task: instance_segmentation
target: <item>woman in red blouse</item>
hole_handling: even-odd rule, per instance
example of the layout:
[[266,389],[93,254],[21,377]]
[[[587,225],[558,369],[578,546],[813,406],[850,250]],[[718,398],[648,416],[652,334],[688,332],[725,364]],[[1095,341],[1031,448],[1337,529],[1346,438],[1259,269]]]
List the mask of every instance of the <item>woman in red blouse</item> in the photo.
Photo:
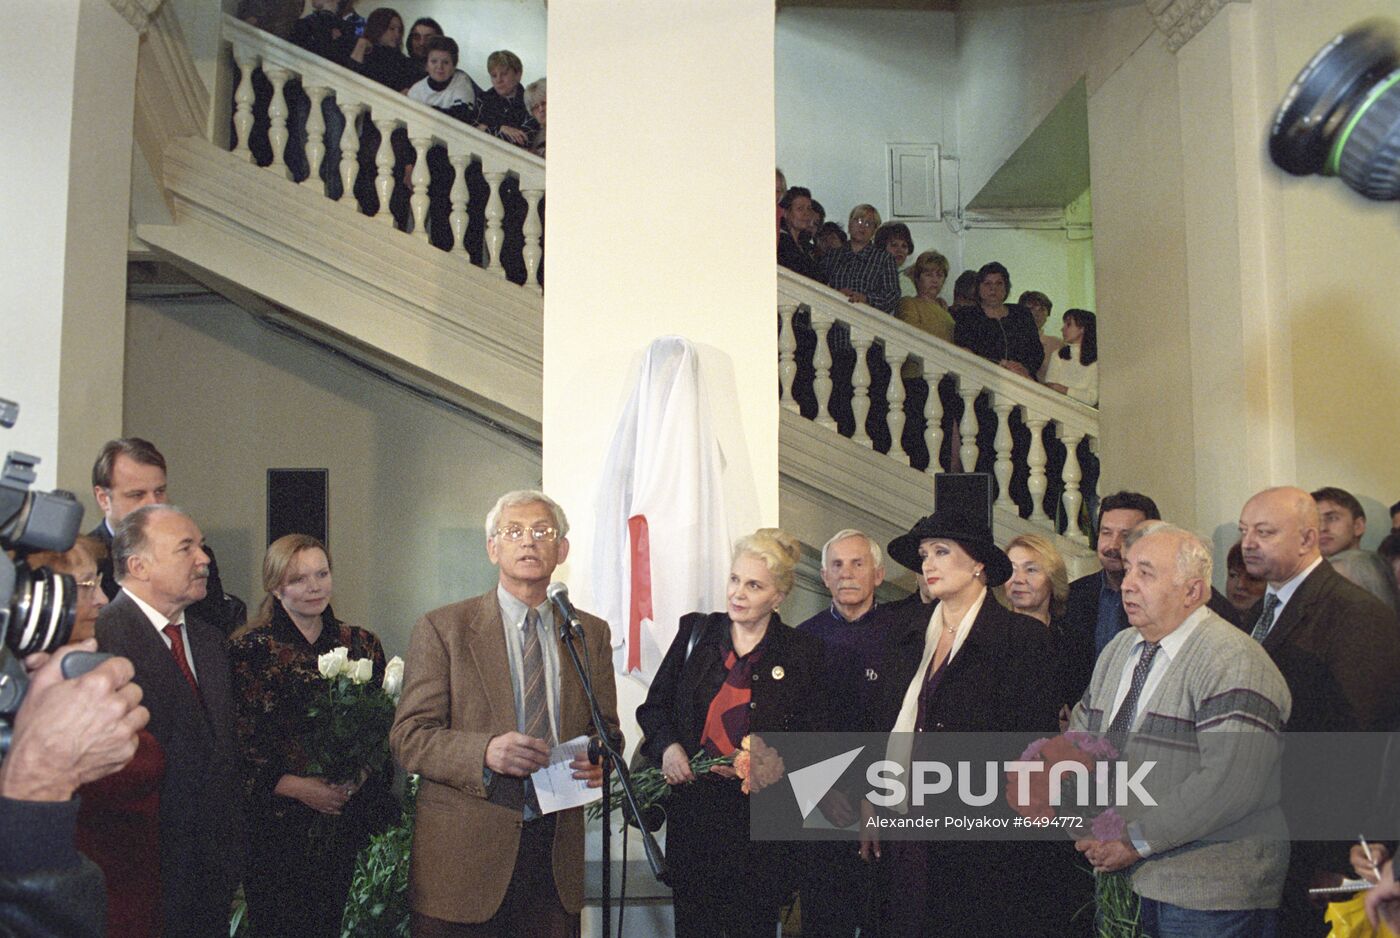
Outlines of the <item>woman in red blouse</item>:
[[819,639],[784,626],[776,610],[792,587],[800,546],[790,535],[775,529],[761,529],[737,542],[728,583],[726,612],[687,614],[636,716],[645,734],[643,754],[659,763],[675,794],[667,801],[667,855],[674,898],[676,936],[772,936],[781,904],[793,885],[794,853],[790,844],[749,841],[749,799],[731,769],[694,776],[689,757],[703,749],[712,756],[732,755],[749,733],[809,731],[818,728],[823,646]]
[[[388,765],[367,766],[363,784],[337,784],[309,775],[300,737],[309,705],[324,681],[317,668],[317,657],[344,645],[351,659],[371,658],[375,683],[382,682],[386,659],[379,641],[372,632],[337,621],[330,607],[332,588],[331,561],[326,547],[313,537],[293,533],[270,544],[263,565],[263,584],[267,594],[256,617],[232,639],[229,652],[237,711],[236,725],[247,763],[249,861],[244,883],[250,919],[258,935],[338,937],[357,853],[392,811]],[[311,842],[312,821],[319,816],[337,817],[330,846]]]
[[[126,938],[153,938],[160,935],[162,919],[160,879],[159,796],[165,769],[164,753],[154,736],[144,729],[138,732],[138,749],[131,761],[121,771],[81,787],[78,791],[80,802],[75,842],[78,850],[99,866],[104,874],[107,896],[106,934]],[[70,642],[79,642],[93,637],[97,614],[109,602],[102,590],[96,566],[107,550],[98,539],[80,535],[67,553],[36,552],[26,558],[32,569],[42,566],[73,576],[77,590],[77,604]]]

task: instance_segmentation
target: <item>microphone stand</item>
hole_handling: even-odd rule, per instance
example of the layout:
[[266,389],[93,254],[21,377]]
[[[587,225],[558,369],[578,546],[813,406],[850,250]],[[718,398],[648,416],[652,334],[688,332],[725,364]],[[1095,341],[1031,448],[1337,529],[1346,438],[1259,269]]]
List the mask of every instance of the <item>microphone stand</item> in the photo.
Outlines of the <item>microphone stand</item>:
[[[590,757],[605,757],[617,773],[624,798],[624,812],[630,812],[637,822],[647,860],[656,879],[668,885],[668,872],[665,857],[652,832],[647,828],[631,782],[630,772],[601,713],[588,671],[583,665],[576,646],[573,626],[556,598],[556,611],[559,615],[564,643],[583,687],[594,725],[598,732],[596,747],[590,742]],[[610,848],[611,800],[609,790],[609,773],[606,762],[602,791],[602,892],[601,907],[602,935],[606,938],[611,927],[611,859]]]

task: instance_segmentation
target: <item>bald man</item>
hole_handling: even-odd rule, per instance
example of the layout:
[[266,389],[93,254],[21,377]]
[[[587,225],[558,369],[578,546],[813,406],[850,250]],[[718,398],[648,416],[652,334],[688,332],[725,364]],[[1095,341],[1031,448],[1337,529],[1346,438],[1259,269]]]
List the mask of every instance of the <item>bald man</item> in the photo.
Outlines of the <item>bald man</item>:
[[[1400,697],[1393,684],[1400,673],[1400,629],[1395,616],[1377,598],[1339,575],[1320,554],[1320,514],[1311,494],[1299,488],[1281,487],[1262,491],[1246,502],[1238,525],[1247,572],[1268,582],[1265,596],[1244,614],[1244,625],[1263,646],[1285,678],[1294,701],[1287,729],[1292,732],[1349,731],[1389,731],[1400,721]],[[1346,871],[1345,845],[1295,841],[1281,910],[1280,935],[1286,938],[1326,935],[1328,927],[1308,901],[1305,890],[1321,872],[1340,873]],[[1330,792],[1285,791],[1286,802],[1305,803],[1309,797],[1342,797],[1334,787]]]

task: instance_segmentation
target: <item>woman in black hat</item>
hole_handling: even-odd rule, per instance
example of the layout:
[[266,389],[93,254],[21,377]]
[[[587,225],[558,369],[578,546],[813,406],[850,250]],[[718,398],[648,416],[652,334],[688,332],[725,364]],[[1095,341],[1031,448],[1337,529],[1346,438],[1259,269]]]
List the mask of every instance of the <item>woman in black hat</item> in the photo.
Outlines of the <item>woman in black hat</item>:
[[[918,573],[937,602],[924,628],[909,630],[893,641],[884,671],[885,694],[880,709],[883,730],[922,733],[971,732],[1057,732],[1055,683],[1045,629],[1039,622],[1002,607],[989,592],[1011,576],[1011,561],[994,543],[987,525],[959,512],[944,509],[922,519],[888,546],[889,556]],[[1011,842],[895,841],[883,847],[873,840],[861,846],[866,857],[883,856],[888,882],[885,922],[887,938],[936,934],[967,936],[1062,936],[1071,932],[1068,922],[1058,922],[1045,898],[1055,888],[1042,862],[1047,852],[1037,844]]]

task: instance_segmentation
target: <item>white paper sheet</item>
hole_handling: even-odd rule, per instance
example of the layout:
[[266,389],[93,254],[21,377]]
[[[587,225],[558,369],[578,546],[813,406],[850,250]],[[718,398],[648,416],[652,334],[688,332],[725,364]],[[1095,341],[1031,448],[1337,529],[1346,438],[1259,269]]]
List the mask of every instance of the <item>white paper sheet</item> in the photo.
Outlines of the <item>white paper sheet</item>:
[[555,746],[551,751],[549,765],[533,773],[532,778],[536,794],[542,813],[547,814],[562,810],[586,805],[601,799],[602,788],[588,788],[586,780],[572,778],[573,772],[570,764],[577,754],[586,754],[588,749],[588,737],[580,736]]

